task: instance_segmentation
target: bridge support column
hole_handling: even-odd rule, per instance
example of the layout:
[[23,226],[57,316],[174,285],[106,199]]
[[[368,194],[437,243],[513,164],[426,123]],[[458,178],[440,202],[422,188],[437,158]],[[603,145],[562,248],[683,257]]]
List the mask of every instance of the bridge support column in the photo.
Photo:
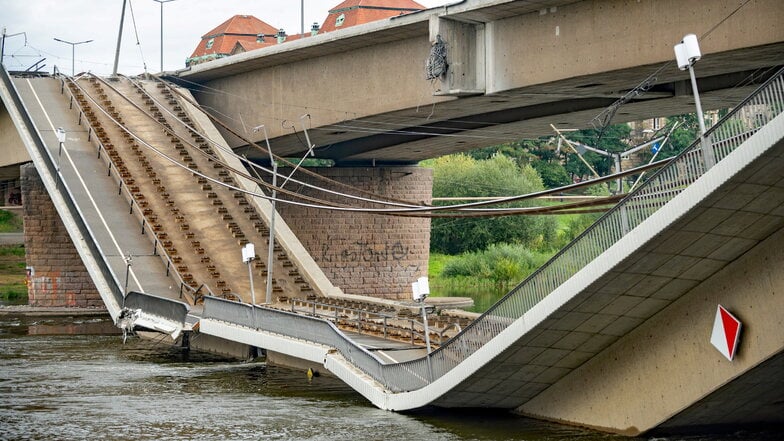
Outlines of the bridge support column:
[[23,207],[24,235],[26,258],[28,269],[28,303],[32,306],[65,307],[103,307],[103,302],[61,220],[33,164],[27,164],[20,167]]
[[[276,205],[281,215],[333,284],[341,288],[345,293],[385,298],[411,298],[411,282],[428,273],[430,230],[430,220],[425,218],[399,217],[301,207],[282,203]],[[398,199],[430,203],[432,190],[432,170],[415,166],[395,167],[339,167],[310,169],[322,175],[355,188]],[[358,202],[316,191],[289,182],[285,188],[303,194],[345,204],[359,204]],[[295,179],[341,192],[350,192],[343,188],[297,173]],[[279,169],[280,175],[287,176],[291,169]],[[362,203],[364,207],[381,207],[374,204]]]

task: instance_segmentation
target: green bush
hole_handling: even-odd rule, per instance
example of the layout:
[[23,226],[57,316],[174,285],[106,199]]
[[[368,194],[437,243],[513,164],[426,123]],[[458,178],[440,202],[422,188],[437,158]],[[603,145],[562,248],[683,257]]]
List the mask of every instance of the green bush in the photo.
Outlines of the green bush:
[[524,246],[508,244],[496,244],[483,251],[475,252],[468,252],[449,260],[444,266],[441,277],[464,278],[470,278],[478,280],[490,280],[499,285],[506,285],[519,282],[530,274],[540,266],[550,257],[551,253],[534,252]]
[[[512,196],[526,194],[544,189],[539,173],[528,165],[519,168],[515,161],[504,155],[496,155],[486,160],[476,160],[464,154],[446,156],[423,162],[424,166],[432,167],[434,171],[433,197],[442,197]],[[535,216],[519,215],[488,218],[461,218],[457,219],[437,218],[432,220],[431,241],[431,251],[448,254],[457,254],[469,251],[482,250],[495,243],[514,243],[536,248],[555,239],[556,220],[547,216]],[[520,207],[531,206],[537,202],[528,202],[496,205],[496,207]]]

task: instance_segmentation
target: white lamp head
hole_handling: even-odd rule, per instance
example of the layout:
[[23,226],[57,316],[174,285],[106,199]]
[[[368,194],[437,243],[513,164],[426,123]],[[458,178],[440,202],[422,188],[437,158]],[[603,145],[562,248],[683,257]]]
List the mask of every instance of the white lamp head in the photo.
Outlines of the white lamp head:
[[419,286],[418,282],[414,282],[410,285],[412,285],[412,296],[414,301],[420,301],[422,297],[420,292],[419,290]]
[[421,277],[418,279],[419,291],[421,296],[426,297],[430,294],[428,277]]
[[674,50],[678,66],[680,70],[686,70],[695,62],[701,59],[701,53],[697,37],[695,34],[687,34],[680,43],[674,46]]
[[254,243],[247,243],[242,249],[242,258],[245,263],[249,262],[255,258],[255,248],[253,244]]
[[64,143],[66,139],[66,132],[64,128],[60,127],[58,127],[55,131],[57,138],[60,143]]

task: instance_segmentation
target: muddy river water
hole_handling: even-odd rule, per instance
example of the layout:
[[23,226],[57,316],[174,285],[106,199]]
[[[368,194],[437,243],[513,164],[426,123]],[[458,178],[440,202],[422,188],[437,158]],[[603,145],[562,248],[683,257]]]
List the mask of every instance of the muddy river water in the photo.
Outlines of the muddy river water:
[[[629,439],[574,428],[539,422],[501,412],[427,410],[422,412],[403,414],[378,410],[341,382],[325,376],[316,377],[310,383],[304,372],[268,366],[261,362],[238,362],[174,348],[163,342],[131,339],[124,345],[108,319],[92,317],[37,318],[0,314],[0,440],[203,440],[473,440],[584,441]],[[736,432],[719,435],[659,438],[673,440],[752,440],[765,441],[783,438],[776,433],[769,432]]]

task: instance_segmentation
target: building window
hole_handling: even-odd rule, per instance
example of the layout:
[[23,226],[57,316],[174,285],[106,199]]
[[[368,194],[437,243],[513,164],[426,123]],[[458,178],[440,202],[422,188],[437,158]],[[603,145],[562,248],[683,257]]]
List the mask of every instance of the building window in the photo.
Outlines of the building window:
[[345,15],[341,13],[337,18],[335,22],[335,26],[338,27],[342,26],[344,22],[345,18]]
[[206,45],[206,49],[211,49],[214,43],[214,38],[210,38],[207,42]]

